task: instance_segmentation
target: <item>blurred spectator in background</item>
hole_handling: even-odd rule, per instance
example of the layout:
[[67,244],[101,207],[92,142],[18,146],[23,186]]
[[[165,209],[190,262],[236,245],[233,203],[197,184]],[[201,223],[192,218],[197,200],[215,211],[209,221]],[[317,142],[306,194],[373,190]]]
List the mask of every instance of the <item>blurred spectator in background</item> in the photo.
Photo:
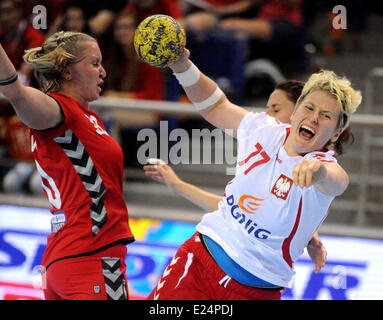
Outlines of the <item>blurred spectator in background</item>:
[[250,17],[254,15],[253,8],[258,1],[250,0],[184,0],[183,5],[183,9],[185,16],[184,21],[186,29],[197,31],[205,30],[216,27],[219,21],[230,16],[239,17]]
[[124,9],[126,11],[134,12],[137,17],[139,22],[149,16],[156,14],[165,14],[170,16],[176,19],[182,23],[183,13],[179,4],[179,0],[129,0],[127,4]]
[[19,74],[19,79],[25,84],[31,84],[32,70],[23,60],[23,56],[24,50],[34,47],[41,46],[46,36],[39,30],[34,29],[30,22],[28,20],[23,8],[23,1],[19,0],[0,0],[0,42]]
[[[183,8],[184,12],[184,25],[188,35],[188,47],[193,53],[193,59],[200,66],[204,73],[218,81],[230,98],[240,103],[254,99],[267,97],[277,83],[287,78],[299,78],[305,73],[307,64],[304,48],[302,0],[185,0]],[[213,68],[220,60],[224,60],[224,67]],[[217,52],[211,53],[215,50],[220,52],[217,62]],[[233,53],[233,48],[237,48],[237,52]],[[236,67],[229,70],[234,64]]]
[[91,32],[94,36],[99,37],[104,34],[112,26],[115,15],[119,13],[123,8],[126,4],[127,0],[115,0],[111,1],[99,0],[81,0],[81,3],[88,14],[89,19],[88,21]]
[[[181,0],[129,0],[123,11],[132,12],[136,15],[138,23],[139,23],[147,17],[152,15],[159,14],[163,14],[168,15],[172,17],[178,21],[183,26],[183,12],[180,5]],[[164,89],[165,91],[165,99],[173,101],[177,101],[179,97],[181,87],[174,81],[169,68],[162,69],[163,77],[166,84]]]
[[104,84],[104,96],[129,98],[155,100],[163,100],[164,96],[164,87],[162,69],[158,68],[154,68],[141,61],[135,52],[134,45],[134,36],[138,21],[136,15],[132,12],[125,11],[120,13],[116,18],[114,24],[112,41],[108,44],[107,49],[103,53],[105,70],[107,71],[107,77]]
[[3,178],[8,171],[12,166],[8,158],[9,151],[7,139],[7,133],[6,122],[10,116],[14,115],[14,111],[10,104],[4,100],[0,99],[0,190],[2,190],[2,184]]
[[340,3],[335,0],[326,0],[324,1],[304,1],[304,11],[306,28],[308,29],[308,42],[315,47],[315,51],[328,55],[337,55],[342,54],[346,50],[345,46],[346,34],[350,36],[350,48],[352,52],[359,52],[363,50],[362,45],[362,35],[367,31],[367,21],[368,11],[372,9],[371,13],[378,14],[376,8],[371,7],[372,2],[365,0],[349,0],[341,6],[345,9],[344,13],[346,13],[345,21],[341,21],[346,24],[346,29],[340,28],[334,28],[333,24],[334,20],[340,22],[339,18],[336,18],[340,12],[338,9],[333,12],[335,7]]
[[78,29],[83,22],[83,18],[87,21],[82,28],[98,40],[102,40],[103,36],[107,36],[108,32],[112,25],[115,17],[124,7],[126,4],[127,0],[115,0],[111,1],[99,0],[82,0],[80,1],[72,0],[67,2],[64,12],[58,15],[53,23],[50,27],[48,34],[52,34],[61,29],[65,30],[76,31],[71,29]]
[[67,8],[64,13],[63,18],[62,24],[60,29],[64,31],[84,32],[88,33],[90,32],[86,15],[86,13],[82,7],[73,5]]
[[257,10],[257,14],[251,18],[233,17],[222,20],[219,24],[220,28],[228,30],[238,29],[247,31],[250,38],[250,50],[248,60],[260,58],[267,58],[274,62],[282,71],[287,76],[299,77],[295,72],[299,72],[300,66],[301,55],[303,51],[302,30],[303,17],[302,12],[302,0],[269,0],[261,2]]
[[[103,64],[107,74],[103,87],[103,96],[113,98],[125,98],[155,100],[164,100],[164,79],[163,70],[159,68],[154,68],[141,61],[135,52],[134,45],[134,36],[138,21],[137,17],[133,11],[123,11],[115,18],[111,41],[106,44],[106,49],[103,53]],[[102,110],[101,115],[105,123],[109,124],[109,130],[114,138],[123,146],[123,150],[130,150],[130,154],[125,156],[127,162],[132,156],[132,144],[136,137],[135,128],[150,127],[156,126],[159,121],[159,117],[157,113],[146,111],[136,111],[124,109],[116,109],[114,110]]]
[[[34,28],[29,21],[29,15],[24,10],[24,2],[20,0],[0,0],[0,42],[5,50],[16,69],[20,79],[25,85],[37,86],[31,67],[24,62],[23,57],[24,51],[33,47],[41,46],[46,36],[41,31]],[[29,189],[34,192],[42,192],[41,185],[38,175],[34,175],[35,168],[30,150],[29,130],[12,111],[3,117],[1,121],[5,128],[5,140],[7,144],[8,156],[17,162],[4,176],[3,185],[4,190],[8,192],[23,192]],[[13,110],[8,102],[1,102],[1,108],[7,108]]]
[[62,14],[61,14],[55,19],[54,24],[50,27],[49,35],[54,33],[57,31],[71,31],[78,32],[91,33],[88,22],[88,19],[86,11],[81,5],[74,3],[69,3],[64,10]]
[[42,195],[43,193],[41,182],[41,178],[35,167],[31,150],[29,130],[20,120],[16,115],[14,115],[6,119],[5,123],[6,137],[8,148],[9,157],[17,163],[5,174],[3,181],[3,188],[5,192],[12,193],[26,193],[30,192]]

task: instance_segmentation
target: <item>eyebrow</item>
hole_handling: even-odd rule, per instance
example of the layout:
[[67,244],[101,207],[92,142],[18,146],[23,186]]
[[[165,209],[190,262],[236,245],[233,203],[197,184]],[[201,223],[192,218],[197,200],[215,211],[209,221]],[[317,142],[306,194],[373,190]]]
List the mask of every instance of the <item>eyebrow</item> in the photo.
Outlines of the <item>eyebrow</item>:
[[312,106],[316,107],[316,106],[313,102],[307,101],[306,102],[306,103],[311,105]]
[[[325,109],[326,110],[321,110],[321,112],[328,113],[333,115],[337,114],[332,111]],[[317,105],[310,101],[305,102],[307,103],[314,107],[317,107]]]
[[93,63],[94,60],[97,64],[101,64],[102,62],[102,58],[94,55],[90,55],[92,56],[88,56],[92,63]]

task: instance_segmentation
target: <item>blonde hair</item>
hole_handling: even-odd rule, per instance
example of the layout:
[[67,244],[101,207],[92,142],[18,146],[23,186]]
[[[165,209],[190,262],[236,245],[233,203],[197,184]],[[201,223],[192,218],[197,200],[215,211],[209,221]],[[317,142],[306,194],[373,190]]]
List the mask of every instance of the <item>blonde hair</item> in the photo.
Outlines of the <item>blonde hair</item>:
[[41,90],[46,93],[60,90],[61,87],[62,75],[67,65],[75,63],[78,58],[76,55],[80,46],[79,43],[82,41],[96,41],[94,38],[87,34],[79,32],[60,31],[52,35],[46,39],[42,47],[38,47],[26,50],[23,57],[25,62],[31,64],[35,70],[35,74],[40,86]]
[[300,105],[305,98],[311,93],[318,90],[322,90],[328,93],[337,100],[339,107],[339,111],[340,115],[339,119],[338,128],[344,129],[348,126],[350,115],[356,111],[362,100],[362,96],[360,91],[354,90],[351,86],[351,82],[345,77],[338,77],[333,71],[327,70],[322,70],[319,72],[311,75],[303,88],[302,92],[296,103],[296,108]]

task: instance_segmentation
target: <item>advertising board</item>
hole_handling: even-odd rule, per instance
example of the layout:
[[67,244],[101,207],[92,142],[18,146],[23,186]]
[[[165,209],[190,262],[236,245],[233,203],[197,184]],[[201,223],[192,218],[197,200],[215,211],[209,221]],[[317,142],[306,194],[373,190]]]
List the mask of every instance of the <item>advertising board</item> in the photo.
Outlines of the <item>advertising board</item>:
[[[383,299],[383,241],[345,237],[336,237],[320,235],[328,253],[326,265],[318,274],[314,274],[314,264],[306,253],[293,265],[296,273],[292,288],[285,291],[281,298],[299,300],[378,300]],[[51,214],[47,209],[29,208],[16,206],[0,205],[0,299],[5,300],[30,299],[43,299],[43,294],[41,288],[40,263],[46,244],[46,239],[50,232],[50,224]],[[126,260],[130,299],[145,299],[149,294],[156,284],[158,279],[170,261],[180,245],[195,232],[195,224],[178,221],[168,221],[132,218],[130,222],[136,241],[128,246],[128,254]]]

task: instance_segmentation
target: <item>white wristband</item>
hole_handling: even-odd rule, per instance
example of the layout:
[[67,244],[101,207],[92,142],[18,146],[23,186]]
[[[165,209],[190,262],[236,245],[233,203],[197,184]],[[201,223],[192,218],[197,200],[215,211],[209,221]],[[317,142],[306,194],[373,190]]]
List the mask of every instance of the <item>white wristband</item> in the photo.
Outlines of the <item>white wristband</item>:
[[198,102],[193,102],[193,104],[196,108],[196,109],[200,111],[209,107],[215,104],[219,100],[223,93],[221,89],[217,86],[217,87],[213,93],[206,99],[204,101]]
[[146,160],[148,164],[153,165],[156,169],[159,166],[161,166],[165,164],[167,164],[161,159],[153,158],[149,158]]
[[181,85],[181,86],[186,87],[192,86],[198,82],[200,77],[200,72],[198,68],[192,63],[190,67],[185,71],[180,73],[173,73]]

